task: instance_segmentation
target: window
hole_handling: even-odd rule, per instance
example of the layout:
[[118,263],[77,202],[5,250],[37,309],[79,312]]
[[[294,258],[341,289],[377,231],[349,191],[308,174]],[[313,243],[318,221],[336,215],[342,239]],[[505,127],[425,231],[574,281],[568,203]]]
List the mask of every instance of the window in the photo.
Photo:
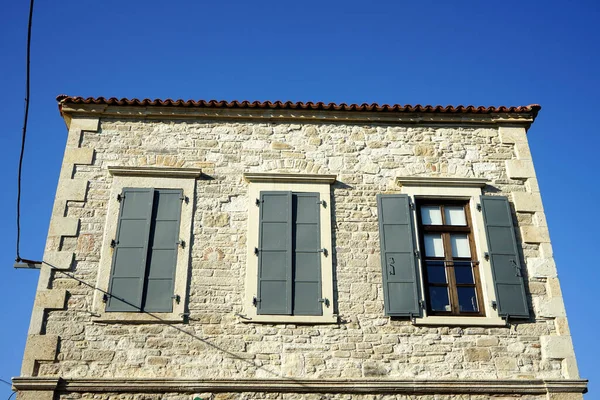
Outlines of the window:
[[249,173],[244,175],[249,184],[248,243],[248,265],[246,279],[245,311],[242,322],[264,322],[323,323],[338,322],[333,312],[333,278],[331,256],[331,223],[330,186],[335,180],[335,176],[317,175]]
[[183,168],[109,167],[109,173],[113,176],[98,275],[98,287],[107,293],[96,292],[93,307],[97,321],[106,322],[134,321],[138,322],[183,321],[187,288],[187,281],[195,183],[197,178],[201,176],[201,170]]
[[485,180],[462,178],[398,178],[403,194],[378,194],[378,207],[385,309],[386,315],[397,317],[411,317],[416,324],[449,325],[504,325],[503,318],[529,318],[529,311],[515,231],[508,199],[502,196],[482,196],[481,190],[486,184]]
[[483,315],[483,310],[479,272],[472,232],[472,226],[469,210],[465,201],[448,201],[419,200],[417,204],[418,227],[420,248],[424,251],[421,256],[427,305],[428,315]]
[[173,288],[178,249],[183,243],[179,238],[180,215],[183,198],[181,189],[124,188],[119,198],[121,204],[116,236],[110,244],[114,248],[106,311],[111,312],[172,312],[174,299]]

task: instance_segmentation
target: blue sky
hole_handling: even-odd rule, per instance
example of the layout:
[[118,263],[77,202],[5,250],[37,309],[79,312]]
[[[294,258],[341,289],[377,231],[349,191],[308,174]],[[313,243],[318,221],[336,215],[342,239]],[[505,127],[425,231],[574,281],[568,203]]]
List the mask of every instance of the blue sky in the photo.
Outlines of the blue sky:
[[[599,83],[600,3],[593,1],[466,2],[335,1],[271,2],[113,1],[36,2],[33,25],[30,121],[24,170],[22,214],[22,257],[41,259],[66,137],[66,128],[58,112],[55,98],[59,93],[86,96],[245,100],[280,100],[361,103],[516,105],[539,103],[544,107],[528,134],[542,193],[581,375],[591,380],[599,379],[597,334],[598,322],[597,295],[600,278],[596,251],[600,246],[595,230],[600,226],[597,166],[600,141],[595,115],[600,109]],[[24,101],[25,53],[28,1],[4,1],[0,18],[0,91],[4,99],[0,114],[3,123],[0,148],[4,190],[0,200],[3,211],[0,233],[0,259],[3,270],[0,281],[0,351],[0,379],[18,376],[38,274],[34,271],[14,270],[16,177]],[[0,399],[10,394],[10,388],[0,383]],[[591,392],[598,386],[592,381]]]

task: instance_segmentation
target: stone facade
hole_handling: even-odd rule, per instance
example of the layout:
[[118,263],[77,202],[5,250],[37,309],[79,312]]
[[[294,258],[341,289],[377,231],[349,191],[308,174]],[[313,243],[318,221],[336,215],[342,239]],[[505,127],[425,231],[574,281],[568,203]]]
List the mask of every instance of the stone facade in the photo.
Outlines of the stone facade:
[[[360,112],[254,110],[249,114],[225,110],[147,107],[142,119],[139,107],[73,105],[61,104],[69,132],[44,259],[60,272],[42,267],[21,376],[13,381],[21,399],[241,399],[420,399],[460,400],[501,399],[580,399],[586,385],[578,373],[539,189],[525,133],[533,118],[527,113],[504,114],[501,119],[473,114],[458,119],[451,115],[380,115]],[[526,321],[511,321],[503,326],[431,326],[415,324],[409,319],[385,317],[384,311],[376,194],[402,192],[396,177],[484,178],[488,183],[482,191],[508,196],[514,206],[515,228],[526,267],[526,286],[533,318]],[[109,166],[202,169],[202,176],[196,181],[192,220],[185,317],[181,322],[98,322],[94,289],[67,275],[96,286],[103,245],[112,233],[105,230],[113,180]],[[249,172],[336,175],[331,197],[334,306],[339,322],[330,324],[258,323],[244,320],[246,292],[248,209],[253,206],[243,174]]]

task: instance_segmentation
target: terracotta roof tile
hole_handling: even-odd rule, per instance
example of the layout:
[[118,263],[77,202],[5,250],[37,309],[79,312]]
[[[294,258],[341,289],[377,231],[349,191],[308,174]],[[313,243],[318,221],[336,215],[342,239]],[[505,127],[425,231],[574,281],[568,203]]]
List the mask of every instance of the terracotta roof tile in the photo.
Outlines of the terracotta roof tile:
[[86,104],[132,106],[157,106],[180,107],[217,108],[260,109],[291,109],[334,111],[357,111],[425,113],[480,114],[511,113],[530,113],[534,119],[541,108],[537,103],[525,106],[476,106],[470,105],[466,106],[460,105],[456,106],[424,105],[392,105],[372,103],[357,104],[312,102],[250,101],[185,100],[159,99],[138,99],[94,97],[85,98],[76,96],[58,95],[57,99],[59,106],[66,103],[75,104]]

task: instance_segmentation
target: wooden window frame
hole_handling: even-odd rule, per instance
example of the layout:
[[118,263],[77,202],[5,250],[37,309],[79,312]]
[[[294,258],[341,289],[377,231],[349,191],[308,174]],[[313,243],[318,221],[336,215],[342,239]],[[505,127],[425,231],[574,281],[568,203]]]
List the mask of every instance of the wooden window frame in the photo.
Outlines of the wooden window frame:
[[[480,274],[473,232],[473,224],[468,200],[416,199],[417,233],[419,245],[422,250],[420,256],[421,260],[425,300],[426,300],[427,314],[433,316],[476,316],[481,317],[485,316],[485,311]],[[432,311],[429,290],[429,286],[447,287],[451,311]],[[452,256],[450,238],[450,233],[458,233],[467,234],[471,257],[463,260]],[[442,235],[444,250],[444,258],[432,257],[426,258],[424,242],[425,233],[438,233]],[[467,311],[460,311],[458,296],[458,287],[474,287],[477,298],[477,312]],[[428,278],[427,259],[444,261],[447,284],[430,284]],[[454,271],[454,261],[459,262],[472,262],[474,284],[457,284]],[[446,225],[444,206],[461,206],[465,212],[466,226]],[[421,206],[439,206],[442,219],[442,225],[424,225],[422,221]]]

